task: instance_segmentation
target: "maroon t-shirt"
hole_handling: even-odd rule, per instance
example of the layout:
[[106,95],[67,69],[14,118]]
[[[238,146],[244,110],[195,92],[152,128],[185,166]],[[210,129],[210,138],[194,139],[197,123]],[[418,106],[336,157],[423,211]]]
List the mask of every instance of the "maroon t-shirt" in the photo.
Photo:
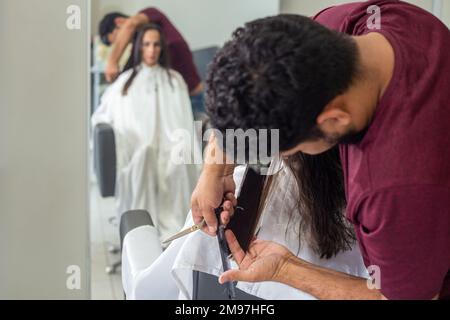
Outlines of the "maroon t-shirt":
[[[362,35],[371,32],[378,32],[385,36],[395,50],[395,65],[393,75],[388,87],[378,104],[373,118],[366,134],[359,144],[341,146],[341,156],[344,172],[348,205],[347,216],[354,224],[366,266],[374,265],[380,268],[381,291],[388,299],[431,299],[440,292],[440,299],[450,297],[450,279],[447,275],[450,268],[450,60],[448,55],[450,50],[450,30],[431,14],[408,3],[392,0],[378,0],[343,5],[325,9],[313,18],[317,21],[332,29],[352,35]],[[381,10],[381,30],[369,30],[367,20],[373,14],[366,11],[370,5],[377,5]]]
[[165,15],[156,8],[148,8],[139,12],[146,15],[149,19],[151,23],[154,23],[160,26],[165,37],[168,46],[170,62],[172,68],[180,73],[186,82],[190,92],[192,91],[200,84],[201,80],[193,60],[192,53],[188,45],[180,33]]

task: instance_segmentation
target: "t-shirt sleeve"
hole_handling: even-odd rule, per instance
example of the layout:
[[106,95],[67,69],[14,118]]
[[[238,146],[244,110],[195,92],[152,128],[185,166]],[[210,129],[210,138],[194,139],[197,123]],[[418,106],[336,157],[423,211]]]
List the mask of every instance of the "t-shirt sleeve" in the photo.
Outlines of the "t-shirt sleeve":
[[140,11],[149,18],[150,22],[158,24],[161,28],[166,40],[170,57],[170,67],[180,73],[183,77],[188,86],[190,92],[194,90],[200,83],[201,79],[199,75],[193,59],[192,53],[186,41],[181,34],[164,14],[156,8],[151,7]]
[[158,9],[151,7],[139,11],[142,13],[146,15],[151,23],[153,23],[160,24],[163,17],[164,17],[162,13]]
[[189,48],[185,42],[180,41],[173,43],[168,47],[171,53],[170,58],[170,64],[172,68],[180,73],[183,77],[188,86],[190,92],[194,90],[198,86],[201,81],[199,74],[194,63],[193,56]]
[[369,265],[379,267],[380,290],[387,299],[430,299],[439,294],[450,265],[450,191],[449,187],[427,186],[409,186],[398,188],[393,188],[372,193],[359,204],[357,231],[363,253]]

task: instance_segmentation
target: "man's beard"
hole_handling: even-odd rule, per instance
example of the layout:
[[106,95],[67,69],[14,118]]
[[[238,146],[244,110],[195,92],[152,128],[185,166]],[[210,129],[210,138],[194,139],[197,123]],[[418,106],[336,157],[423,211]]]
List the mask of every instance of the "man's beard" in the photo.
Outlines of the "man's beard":
[[358,132],[354,131],[351,131],[346,134],[338,139],[337,143],[340,144],[356,144],[360,143],[363,139],[367,131],[367,129],[365,129],[363,130]]
[[352,129],[344,135],[342,136],[325,134],[324,132],[317,127],[316,126],[313,130],[313,134],[314,138],[318,139],[322,139],[327,143],[334,146],[334,145],[343,144],[356,144],[362,141],[367,131],[367,128],[361,131],[357,132],[356,130]]

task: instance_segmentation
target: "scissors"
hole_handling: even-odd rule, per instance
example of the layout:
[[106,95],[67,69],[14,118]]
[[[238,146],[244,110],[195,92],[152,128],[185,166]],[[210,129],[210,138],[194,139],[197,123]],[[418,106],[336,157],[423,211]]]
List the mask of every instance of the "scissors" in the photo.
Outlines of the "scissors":
[[[222,206],[214,210],[216,216],[218,220],[219,227],[217,231],[217,236],[222,264],[223,268],[223,272],[229,271],[230,267],[228,259],[229,254],[229,250],[225,236],[225,230],[226,226],[220,223],[220,213],[224,210]],[[198,224],[196,224],[191,227],[180,232],[166,240],[163,243],[169,242],[201,229],[206,224],[204,219]],[[228,298],[231,300],[236,300],[236,295],[235,284],[232,282],[227,282],[225,285],[227,290]],[[243,210],[243,208],[239,207],[234,208]]]
[[[198,224],[196,224],[178,233],[164,241],[161,243],[165,244],[182,237],[187,235],[198,230],[201,230],[206,224],[206,223],[204,219]],[[224,207],[220,207],[213,210],[215,211],[215,215],[219,218],[221,212],[224,211]],[[244,209],[238,206],[233,209],[237,210],[238,209],[242,210]]]

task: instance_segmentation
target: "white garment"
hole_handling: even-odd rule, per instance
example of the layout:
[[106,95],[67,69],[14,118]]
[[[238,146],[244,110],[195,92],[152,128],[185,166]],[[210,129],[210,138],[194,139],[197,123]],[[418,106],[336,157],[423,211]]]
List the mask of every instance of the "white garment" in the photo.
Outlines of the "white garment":
[[[199,175],[199,166],[192,164],[177,164],[171,157],[173,152],[181,149],[186,157],[184,163],[194,163],[194,159],[201,159],[200,145],[195,133],[192,111],[187,87],[180,74],[172,70],[168,71],[159,66],[149,67],[142,64],[126,96],[122,96],[122,91],[133,70],[126,71],[108,89],[102,98],[101,104],[93,116],[92,121],[93,126],[99,123],[110,123],[114,129],[116,144],[117,165],[116,196],[117,209],[119,215],[129,210],[144,209],[149,212],[162,240],[177,232],[183,225],[190,206],[190,197]],[[181,141],[176,132],[184,129]]]
[[[202,232],[195,232],[186,237],[175,240],[157,260],[145,272],[145,284],[138,299],[192,299],[193,277],[192,271],[195,270],[218,276],[222,273],[222,268],[217,239],[209,236]],[[258,236],[259,239],[274,241],[287,247],[301,258],[314,264],[364,278],[368,278],[368,274],[363,262],[357,242],[350,251],[342,252],[330,259],[322,259],[303,241],[299,251],[299,236],[295,228],[286,230],[288,224],[292,226],[298,226],[299,216],[294,214],[290,221],[289,214],[295,206],[295,192],[296,184],[295,179],[287,168],[282,168],[278,182],[274,187],[273,191],[262,214]],[[275,282],[263,282],[255,283],[239,282],[237,287],[245,292],[264,299],[315,299],[311,295],[283,284]],[[241,184],[244,168],[239,166],[235,171],[234,176],[237,187]],[[189,215],[184,227],[188,227],[193,224],[191,215]]]

